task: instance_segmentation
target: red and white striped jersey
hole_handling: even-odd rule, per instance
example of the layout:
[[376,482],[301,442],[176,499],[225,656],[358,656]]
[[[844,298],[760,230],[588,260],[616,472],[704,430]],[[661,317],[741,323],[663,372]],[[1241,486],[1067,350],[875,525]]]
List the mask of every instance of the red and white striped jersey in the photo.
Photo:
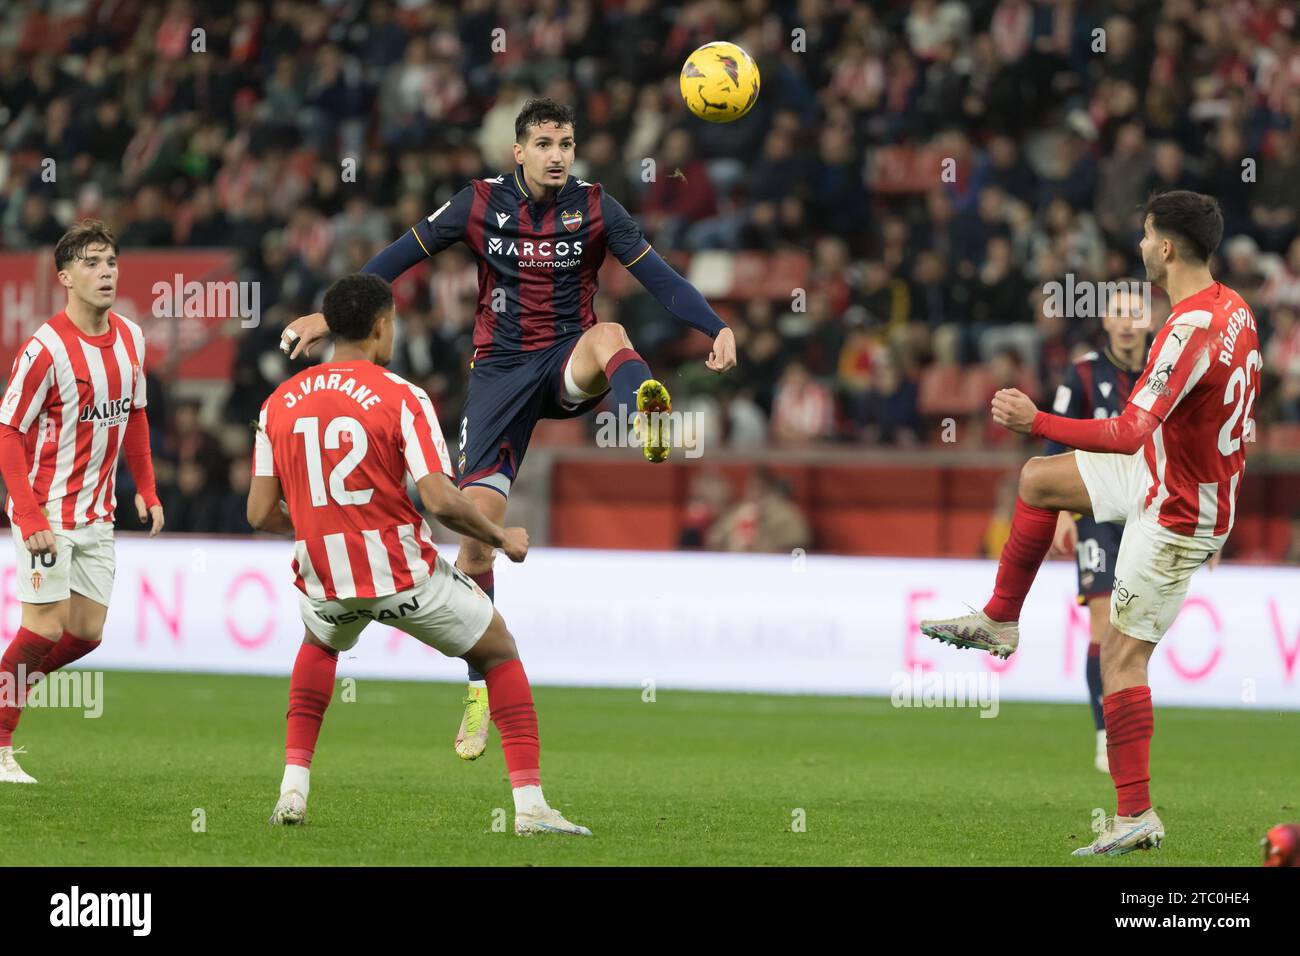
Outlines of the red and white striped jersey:
[[279,477],[297,538],[293,566],[296,586],[306,595],[317,600],[382,597],[406,590],[430,576],[437,552],[428,527],[407,496],[405,475],[417,481],[433,471],[453,476],[450,458],[435,410],[424,390],[372,363],[360,360],[323,364],[304,371],[282,384],[262,406],[254,450],[253,475]]
[[[145,345],[141,327],[114,312],[108,312],[109,330],[101,336],[86,336],[62,311],[38,328],[16,357],[0,409],[0,422],[23,432],[29,480],[52,530],[72,530],[113,518],[115,506],[115,476],[125,428],[132,409],[146,407],[146,388],[143,368]],[[13,521],[13,501],[7,496],[6,512]]]
[[1178,303],[1153,342],[1145,370],[1134,386],[1130,401],[1160,418],[1162,422],[1145,441],[1143,450],[1149,481],[1144,503],[1145,514],[1170,531],[1185,536],[1209,537],[1227,534],[1233,525],[1236,502],[1245,465],[1244,442],[1254,441],[1253,411],[1262,365],[1255,316],[1239,294],[1218,282]]

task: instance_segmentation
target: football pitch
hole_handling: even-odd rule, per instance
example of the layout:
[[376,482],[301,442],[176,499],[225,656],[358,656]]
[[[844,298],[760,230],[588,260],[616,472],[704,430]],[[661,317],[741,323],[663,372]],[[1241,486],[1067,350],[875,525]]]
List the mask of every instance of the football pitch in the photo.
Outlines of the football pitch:
[[0,788],[0,853],[7,865],[1074,865],[1088,866],[1260,865],[1260,836],[1273,824],[1300,818],[1300,713],[1156,708],[1152,794],[1169,834],[1164,848],[1115,860],[1071,860],[1069,851],[1090,841],[1093,808],[1113,809],[1113,787],[1092,765],[1093,736],[1087,706],[1004,703],[994,720],[965,709],[895,709],[888,700],[660,691],[647,703],[639,690],[535,688],[541,726],[543,783],[550,803],[595,832],[592,839],[514,836],[509,787],[495,729],[486,756],[470,764],[451,751],[464,685],[362,680],[336,689],[314,761],[307,827],[269,828],[281,774],[288,678],[108,672],[104,675],[105,713],[93,721],[74,710],[31,710],[25,715],[15,742],[28,748],[22,764],[41,784]]

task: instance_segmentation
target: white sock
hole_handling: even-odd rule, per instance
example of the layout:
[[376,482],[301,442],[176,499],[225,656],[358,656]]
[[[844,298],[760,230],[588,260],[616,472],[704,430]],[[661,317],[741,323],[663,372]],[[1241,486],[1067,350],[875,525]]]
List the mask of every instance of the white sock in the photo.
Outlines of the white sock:
[[299,765],[286,765],[280,791],[281,796],[292,790],[297,790],[306,798],[309,792],[309,781],[310,769]]
[[516,813],[536,812],[546,809],[547,805],[541,787],[536,785],[528,785],[514,788],[513,793]]
[[472,680],[468,681],[468,688],[482,688],[486,689],[486,681],[485,680]]

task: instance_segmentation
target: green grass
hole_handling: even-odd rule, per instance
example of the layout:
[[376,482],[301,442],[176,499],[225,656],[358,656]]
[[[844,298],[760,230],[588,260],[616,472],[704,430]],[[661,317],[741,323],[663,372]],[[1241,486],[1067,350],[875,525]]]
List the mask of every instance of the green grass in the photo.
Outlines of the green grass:
[[[266,825],[280,782],[287,678],[107,673],[104,717],[86,721],[77,710],[31,710],[25,716],[16,742],[29,748],[22,761],[40,785],[0,787],[0,857],[9,865],[484,864],[771,865],[775,864],[1258,865],[1261,833],[1276,821],[1300,819],[1299,713],[1157,709],[1152,792],[1170,835],[1164,849],[1111,861],[1071,861],[1068,851],[1088,841],[1092,808],[1114,809],[1110,781],[1091,766],[1093,736],[1086,706],[1004,704],[997,719],[981,719],[974,710],[893,709],[886,700],[663,692],[651,704],[633,690],[537,688],[545,790],[551,803],[596,833],[591,840],[494,833],[492,809],[512,807],[496,732],[484,758],[466,765],[450,749],[464,687],[442,684],[359,681],[354,702],[342,702],[336,689],[314,763],[308,827],[271,829]],[[806,832],[791,831],[796,807],[806,812]],[[192,832],[196,807],[206,815],[206,832]]]

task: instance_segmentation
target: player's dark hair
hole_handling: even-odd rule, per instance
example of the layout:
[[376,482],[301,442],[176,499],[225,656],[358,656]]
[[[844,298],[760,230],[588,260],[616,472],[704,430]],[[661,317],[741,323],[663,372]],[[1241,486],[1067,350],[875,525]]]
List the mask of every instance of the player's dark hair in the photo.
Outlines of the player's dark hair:
[[550,122],[563,126],[567,125],[576,128],[575,114],[572,108],[548,97],[530,99],[517,116],[515,125],[517,142],[522,146],[528,142],[528,128]]
[[1143,217],[1151,216],[1153,229],[1172,239],[1180,256],[1196,262],[1206,262],[1219,246],[1224,230],[1224,220],[1219,204],[1215,198],[1188,190],[1171,190],[1151,195],[1147,201]]
[[62,271],[73,259],[82,258],[87,247],[93,245],[102,244],[111,248],[113,255],[118,255],[118,243],[112,230],[101,220],[87,219],[79,222],[65,232],[56,245],[54,254],[56,271]]
[[387,281],[373,274],[356,273],[342,277],[331,284],[325,293],[322,309],[327,324],[332,334],[345,340],[362,341],[369,337],[379,316],[393,307],[392,289]]

